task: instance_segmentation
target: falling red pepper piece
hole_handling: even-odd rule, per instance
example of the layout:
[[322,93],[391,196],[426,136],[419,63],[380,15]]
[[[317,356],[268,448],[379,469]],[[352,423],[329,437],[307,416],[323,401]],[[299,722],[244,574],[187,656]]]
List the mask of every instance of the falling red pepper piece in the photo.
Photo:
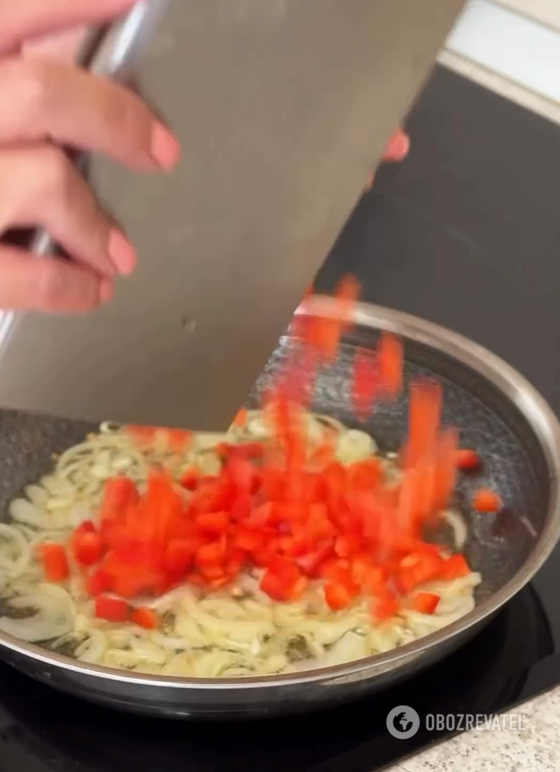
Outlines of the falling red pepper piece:
[[[333,319],[302,318],[297,345],[262,401],[271,436],[266,442],[222,443],[215,451],[222,464],[214,476],[203,475],[196,466],[185,469],[177,484],[163,470],[151,470],[145,492],[140,493],[133,481],[120,475],[107,481],[96,520],[77,527],[69,539],[69,553],[83,574],[87,594],[95,600],[95,616],[113,622],[131,621],[147,629],[157,629],[158,617],[148,606],[134,607],[134,600],[145,595],[158,596],[187,581],[209,592],[229,586],[245,569],[262,568],[260,589],[278,602],[292,602],[300,598],[310,581],[322,580],[326,606],[335,611],[348,607],[356,597],[369,596],[373,620],[382,621],[397,615],[402,605],[426,613],[435,613],[439,597],[420,588],[432,580],[452,581],[471,572],[464,555],[447,556],[422,539],[424,525],[433,523],[452,495],[457,471],[477,468],[480,460],[474,451],[458,449],[456,432],[441,427],[442,391],[439,385],[424,380],[411,386],[408,436],[400,456],[402,479],[388,487],[380,459],[372,458],[344,465],[335,460],[337,434],[325,428],[322,442],[311,447],[304,408],[312,394],[318,368],[337,356],[342,335],[348,331],[360,287],[353,278],[344,278],[334,292],[340,313]],[[403,386],[403,347],[399,338],[384,332],[376,350],[358,349],[354,358],[351,400],[357,418],[368,418],[378,400],[396,399]],[[133,440],[147,444],[162,436],[177,454],[187,447],[192,433],[151,427],[127,427]],[[64,545],[43,545],[41,555],[48,581],[66,581],[70,570]],[[497,511],[502,507],[498,495],[481,489],[473,496],[473,507],[481,511]],[[249,415],[243,407],[234,419],[234,426],[245,427]]]
[[374,405],[375,399],[379,392],[380,388],[380,371],[378,358],[376,353],[368,349],[359,348],[355,354],[353,366],[352,395],[352,402],[355,414],[362,420],[367,419],[371,413]]
[[393,334],[387,333],[383,333],[380,342],[378,352],[380,372],[380,381],[383,392],[387,397],[392,399],[396,398],[402,389],[403,367],[403,346],[401,340]]
[[498,494],[490,489],[482,488],[474,492],[472,499],[472,506],[474,510],[483,513],[498,513],[502,508],[502,502]]
[[480,469],[481,465],[481,460],[478,454],[473,449],[459,449],[456,453],[456,467],[462,471],[476,471]]
[[87,521],[77,528],[72,535],[70,542],[70,546],[73,557],[77,564],[81,566],[91,566],[97,563],[101,559],[104,549],[102,540],[100,536],[96,531],[93,523]]

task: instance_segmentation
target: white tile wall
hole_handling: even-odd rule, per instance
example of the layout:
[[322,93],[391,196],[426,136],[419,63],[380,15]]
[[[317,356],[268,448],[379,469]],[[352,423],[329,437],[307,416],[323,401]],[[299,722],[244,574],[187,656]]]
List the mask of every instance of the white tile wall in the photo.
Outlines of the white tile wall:
[[560,103],[560,32],[509,9],[486,0],[473,0],[466,9],[447,42],[448,49],[516,82],[520,83],[532,91]]
[[470,0],[454,28],[440,57],[440,62],[515,101],[560,123],[560,0]]
[[499,4],[523,14],[537,21],[543,22],[556,29],[560,30],[560,0],[494,0]]

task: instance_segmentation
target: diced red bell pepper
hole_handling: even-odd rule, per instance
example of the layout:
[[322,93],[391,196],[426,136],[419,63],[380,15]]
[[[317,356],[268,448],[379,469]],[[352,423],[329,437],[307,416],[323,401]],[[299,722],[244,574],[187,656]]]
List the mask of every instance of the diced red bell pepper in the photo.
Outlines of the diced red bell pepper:
[[278,576],[268,569],[263,574],[260,584],[261,591],[266,594],[274,600],[281,602],[287,602],[290,598],[290,588],[285,585]]
[[116,623],[126,622],[129,615],[129,608],[127,603],[123,600],[107,596],[98,596],[95,601],[95,617],[109,622]]
[[265,543],[265,537],[259,530],[242,529],[238,529],[234,537],[234,545],[238,548],[249,553],[253,553],[264,549]]
[[227,459],[236,458],[247,460],[259,460],[263,457],[265,450],[264,444],[259,442],[246,442],[237,444],[221,443],[216,450],[217,454]]
[[227,556],[225,564],[225,572],[228,577],[234,578],[238,575],[246,561],[246,555],[241,549],[233,549]]
[[277,501],[282,499],[286,488],[286,476],[285,471],[282,467],[278,467],[267,464],[262,470],[262,481],[260,491],[267,501]]
[[443,560],[435,553],[425,551],[411,554],[401,560],[399,566],[399,572],[395,578],[395,582],[398,589],[402,594],[408,594],[417,587],[422,584],[436,579],[440,577],[443,569]]
[[210,513],[220,511],[229,511],[233,502],[236,498],[237,492],[230,480],[223,477],[204,477],[200,481],[189,502],[189,508],[192,513]]
[[147,607],[139,607],[131,611],[130,616],[130,621],[135,624],[145,629],[152,630],[158,627],[159,622],[156,612]]
[[261,581],[261,587],[262,591],[270,595],[273,599],[285,601],[293,599],[295,595],[299,594],[307,584],[307,580],[303,577],[297,566],[292,560],[277,555],[270,557],[266,570]]
[[351,596],[359,595],[360,590],[360,585],[353,579],[351,565],[348,560],[340,559],[332,559],[324,562],[321,568],[321,575],[327,582],[339,585],[343,585]]
[[177,577],[181,577],[188,571],[192,564],[194,556],[194,552],[192,542],[187,539],[172,539],[166,547],[163,563],[166,571]]
[[111,576],[111,590],[124,598],[131,599],[145,592],[151,591],[151,578],[137,572],[133,570],[128,572],[119,573],[115,575]]
[[498,494],[489,489],[482,488],[474,492],[472,499],[472,505],[473,509],[481,513],[498,513],[502,508],[502,502]]
[[371,567],[366,571],[362,581],[362,585],[366,593],[375,595],[383,592],[388,579],[388,575],[386,569],[382,567]]
[[85,588],[87,593],[90,597],[94,597],[111,590],[111,576],[102,568],[96,568],[89,576],[86,580],[86,586]]
[[296,558],[296,562],[298,566],[305,575],[312,578],[319,576],[324,562],[332,556],[333,552],[334,540],[327,540],[324,544],[320,545],[314,552],[309,552]]
[[396,596],[388,590],[385,591],[372,599],[370,606],[370,609],[372,617],[375,622],[381,622],[393,617],[398,613],[400,606],[399,602]]
[[438,510],[444,509],[448,504],[456,484],[457,474],[457,469],[455,461],[458,444],[458,437],[457,432],[453,429],[447,429],[440,432],[436,446],[436,470],[434,482],[433,509]]
[[91,566],[99,562],[103,554],[103,543],[100,535],[92,531],[80,531],[79,529],[71,536],[71,547],[73,556],[77,564],[81,566]]
[[335,358],[337,354],[341,336],[344,328],[343,322],[339,319],[335,318],[309,317],[306,327],[307,342],[319,355],[327,360],[331,360]]
[[368,349],[359,348],[354,356],[352,386],[352,403],[355,414],[360,418],[364,420],[369,416],[372,411],[376,395],[378,394],[380,387],[380,375],[378,358],[376,353]]
[[348,484],[351,490],[372,490],[377,486],[381,478],[381,469],[379,461],[375,458],[370,458],[353,464],[348,468],[347,475]]
[[226,469],[235,489],[239,493],[248,493],[252,494],[256,493],[260,486],[261,482],[260,474],[257,468],[249,459],[235,455],[229,458]]
[[166,429],[165,433],[168,446],[174,453],[184,453],[193,441],[193,432],[188,430],[170,429]]
[[283,584],[289,587],[293,586],[300,576],[300,572],[296,564],[289,559],[279,556],[275,556],[270,559],[268,566],[269,570],[279,578]]
[[142,446],[145,446],[153,442],[155,435],[159,428],[155,427],[138,425],[127,425],[125,428],[126,433],[130,436],[132,440]]
[[101,519],[114,517],[130,504],[137,503],[139,496],[135,484],[131,479],[123,476],[111,478],[106,481],[104,488],[103,499],[100,513]]
[[312,504],[309,509],[309,514],[303,528],[303,537],[308,546],[312,548],[319,544],[336,536],[336,530],[328,517],[328,511],[325,505],[321,504]]
[[199,569],[205,568],[222,566],[226,552],[226,545],[225,538],[218,541],[201,546],[196,553],[195,562]]
[[225,512],[217,512],[213,513],[203,513],[197,516],[195,523],[197,530],[205,534],[216,536],[219,536],[227,530],[230,520],[228,514]]
[[58,583],[66,581],[69,577],[70,571],[66,551],[63,545],[55,543],[43,543],[40,547],[40,551],[45,579],[49,582]]
[[465,557],[460,554],[454,554],[442,562],[440,574],[441,578],[446,581],[451,581],[468,575],[471,571],[471,570]]
[[327,582],[324,587],[325,601],[331,610],[340,610],[345,608],[351,604],[352,597],[346,586],[344,584],[332,582]]
[[247,424],[248,414],[246,408],[241,407],[238,411],[232,423],[232,427],[243,427]]
[[380,342],[378,350],[378,355],[380,378],[380,384],[385,395],[391,398],[395,398],[400,393],[402,386],[403,362],[403,348],[402,341],[395,336],[389,333],[383,333]]
[[195,490],[198,484],[201,477],[201,473],[197,467],[190,467],[185,470],[180,479],[180,485],[187,490],[191,491]]
[[457,468],[463,471],[475,471],[479,469],[481,465],[481,460],[479,455],[473,449],[458,449],[455,456],[455,461]]
[[435,446],[441,419],[442,399],[442,390],[440,385],[434,381],[423,379],[412,384],[410,388],[408,438],[406,450],[406,463],[407,467],[413,467],[421,460],[433,460],[435,452]]
[[251,494],[247,493],[239,493],[234,499],[231,506],[230,513],[231,520],[235,523],[239,524],[245,522],[250,517],[253,506],[253,498]]
[[436,610],[440,600],[440,596],[434,593],[422,592],[418,592],[411,601],[411,607],[413,610],[423,614],[433,614]]

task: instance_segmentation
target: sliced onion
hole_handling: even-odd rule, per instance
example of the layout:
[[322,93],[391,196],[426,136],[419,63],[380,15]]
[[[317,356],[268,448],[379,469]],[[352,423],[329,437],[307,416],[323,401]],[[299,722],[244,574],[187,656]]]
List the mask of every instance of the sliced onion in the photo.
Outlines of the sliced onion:
[[463,517],[457,512],[453,510],[446,510],[443,514],[443,518],[448,524],[453,531],[454,545],[458,551],[462,551],[466,542],[468,533],[467,526]]
[[17,553],[16,557],[12,558],[5,554],[0,554],[0,567],[9,572],[10,576],[15,578],[21,574],[29,564],[31,559],[31,546],[22,533],[17,528],[0,523],[0,536],[4,536],[16,546]]
[[69,519],[72,527],[77,527],[81,525],[85,522],[90,521],[92,517],[91,509],[82,503],[76,505],[71,509]]
[[83,662],[91,664],[99,664],[102,659],[107,647],[107,640],[106,636],[102,631],[95,629],[88,630],[88,638],[76,649],[76,658]]
[[44,508],[44,506],[48,498],[48,494],[46,490],[42,487],[37,485],[30,485],[25,488],[25,493],[30,502],[38,508],[40,509]]
[[376,453],[376,445],[373,439],[367,433],[357,430],[349,430],[339,436],[336,447],[336,456],[339,461],[344,464],[349,464],[370,458]]
[[16,609],[32,608],[38,610],[34,616],[22,619],[0,618],[0,630],[24,641],[35,643],[59,638],[73,630],[75,611],[75,605],[67,592],[57,587],[61,594],[49,593],[45,591],[19,596],[10,600],[10,604]]
[[8,510],[9,514],[13,520],[31,525],[39,528],[48,526],[49,521],[47,515],[36,506],[26,499],[20,498],[11,501]]

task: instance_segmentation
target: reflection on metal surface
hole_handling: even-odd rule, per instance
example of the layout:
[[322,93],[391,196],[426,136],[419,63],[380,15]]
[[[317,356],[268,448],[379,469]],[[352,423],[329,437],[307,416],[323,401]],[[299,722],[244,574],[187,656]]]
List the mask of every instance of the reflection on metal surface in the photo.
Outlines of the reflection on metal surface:
[[[92,178],[100,197],[140,248],[140,266],[132,277],[119,283],[115,301],[87,318],[19,316],[0,359],[0,405],[71,417],[218,430],[227,426],[258,374],[361,194],[368,174],[424,81],[463,1],[455,0],[277,0],[178,0],[170,4],[137,74],[140,90],[174,126],[183,145],[183,161],[175,173],[134,178],[97,158],[92,165]],[[155,0],[139,3],[125,20],[113,28],[90,66],[97,72],[115,71],[122,78],[135,59],[137,41],[146,42],[144,20],[158,16],[165,3]],[[198,320],[192,334],[186,337],[180,320],[187,316]]]

